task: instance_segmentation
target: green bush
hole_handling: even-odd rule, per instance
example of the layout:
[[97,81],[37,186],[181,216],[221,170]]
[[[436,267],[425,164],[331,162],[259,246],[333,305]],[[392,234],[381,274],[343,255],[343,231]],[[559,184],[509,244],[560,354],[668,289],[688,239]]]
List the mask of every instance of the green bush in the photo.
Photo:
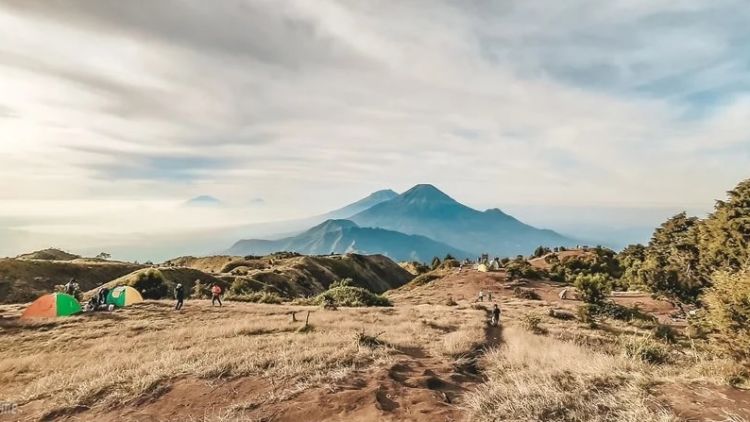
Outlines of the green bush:
[[336,306],[351,307],[386,306],[393,306],[387,298],[373,293],[363,288],[348,286],[343,286],[330,289],[315,297],[314,304],[321,305],[328,303],[332,304]]
[[536,334],[542,334],[546,333],[546,329],[541,326],[543,319],[541,315],[534,313],[527,313],[521,317],[521,323],[523,327],[527,330],[532,332]]
[[167,297],[170,295],[169,288],[162,273],[157,269],[149,269],[138,274],[127,284],[139,291],[144,299],[159,299]]
[[707,325],[715,332],[713,339],[718,346],[726,352],[741,360],[750,360],[750,266],[746,268],[737,272],[720,272],[715,274],[713,278],[713,285],[707,289],[702,298],[706,308],[705,313]]
[[662,344],[649,337],[643,338],[632,337],[624,342],[624,352],[627,357],[636,359],[653,364],[659,364],[667,362],[669,359],[669,349]]
[[237,295],[233,294],[228,294],[225,298],[225,300],[229,301],[250,302],[254,303],[275,304],[280,304],[283,302],[283,298],[276,293],[272,292],[252,292],[250,293]]
[[574,284],[582,300],[587,303],[596,305],[604,303],[611,290],[611,285],[608,276],[601,274],[595,274],[591,275],[583,274],[579,274],[576,278]]
[[331,289],[339,287],[350,287],[354,285],[353,279],[349,278],[345,278],[337,281],[334,281],[329,287],[329,289]]
[[544,270],[537,269],[530,264],[522,257],[518,257],[511,261],[507,262],[504,266],[511,280],[520,278],[531,279],[542,279],[547,274]]
[[211,291],[210,293],[211,286],[198,280],[197,280],[192,289],[191,296],[189,297],[196,299],[205,299],[211,297]]
[[590,325],[592,328],[596,327],[596,318],[597,312],[592,309],[596,307],[595,306],[588,304],[578,306],[577,311],[577,317],[580,322]]

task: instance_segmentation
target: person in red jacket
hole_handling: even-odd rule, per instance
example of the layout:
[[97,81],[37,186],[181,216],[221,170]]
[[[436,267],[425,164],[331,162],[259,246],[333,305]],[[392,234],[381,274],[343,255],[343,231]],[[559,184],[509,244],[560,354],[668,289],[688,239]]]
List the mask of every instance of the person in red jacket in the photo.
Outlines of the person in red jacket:
[[222,291],[221,287],[218,284],[214,283],[211,289],[212,295],[212,306],[215,306],[215,303],[218,301],[220,308],[222,305],[221,298],[220,298]]

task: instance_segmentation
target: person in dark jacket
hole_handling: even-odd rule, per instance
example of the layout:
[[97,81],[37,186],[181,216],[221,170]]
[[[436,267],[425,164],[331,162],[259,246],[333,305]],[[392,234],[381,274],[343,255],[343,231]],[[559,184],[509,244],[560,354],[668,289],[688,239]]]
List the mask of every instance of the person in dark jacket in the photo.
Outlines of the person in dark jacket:
[[184,296],[184,288],[182,284],[178,283],[175,288],[174,295],[175,293],[175,298],[177,302],[175,306],[175,310],[181,310],[182,306],[183,306]]
[[500,310],[497,304],[495,304],[492,311],[492,316],[491,325],[496,326],[499,324],[500,316]]

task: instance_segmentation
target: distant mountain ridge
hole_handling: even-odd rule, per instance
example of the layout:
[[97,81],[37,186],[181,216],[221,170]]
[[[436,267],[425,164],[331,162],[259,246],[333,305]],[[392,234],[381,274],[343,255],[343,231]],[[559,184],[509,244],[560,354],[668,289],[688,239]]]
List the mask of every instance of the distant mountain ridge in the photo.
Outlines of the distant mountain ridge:
[[493,255],[506,256],[529,253],[538,245],[553,246],[563,245],[572,246],[577,242],[551,230],[539,229],[526,224],[496,208],[482,212],[461,204],[431,184],[419,184],[393,199],[380,203],[351,217],[351,220],[363,227],[377,227],[409,234],[421,235],[475,254],[488,253]]
[[444,257],[447,253],[458,258],[473,257],[483,253],[500,256],[527,255],[538,246],[573,246],[576,241],[550,230],[539,229],[526,224],[496,208],[478,211],[460,203],[432,185],[420,184],[399,195],[391,190],[378,191],[355,203],[323,215],[331,218],[299,234],[290,235],[278,240],[249,239],[236,242],[228,252],[234,254],[265,254],[284,250],[313,255],[354,252],[364,254],[382,254],[397,260],[429,261],[435,256]]
[[361,227],[349,220],[328,220],[298,235],[276,240],[266,240],[252,239],[239,241],[229,249],[228,253],[236,255],[259,255],[268,254],[278,251],[289,251],[302,253],[308,255],[320,255],[350,253],[369,254],[381,254],[395,260],[402,261],[406,260],[427,261],[436,256],[444,257],[447,253],[460,258],[474,255],[470,253],[419,235],[409,235],[380,228]]

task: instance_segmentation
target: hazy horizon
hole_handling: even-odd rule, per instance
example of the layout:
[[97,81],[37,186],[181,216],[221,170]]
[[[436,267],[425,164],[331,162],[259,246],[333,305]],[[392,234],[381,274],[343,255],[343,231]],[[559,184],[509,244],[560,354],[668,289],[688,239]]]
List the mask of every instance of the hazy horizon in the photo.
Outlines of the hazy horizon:
[[[739,0],[668,2],[664,1],[482,2],[413,1],[384,4],[364,1],[162,1],[158,2],[6,0],[0,4],[0,72],[0,257],[54,245],[86,254],[104,248],[123,258],[157,259],[170,251],[148,249],[166,237],[189,248],[182,235],[251,223],[307,217],[335,209],[383,188],[401,192],[418,183],[432,183],[462,203],[480,209],[497,207],[527,223],[593,241],[628,243],[641,238],[665,217],[684,210],[702,216],[747,174],[750,162],[750,73],[747,66],[750,10]],[[184,203],[203,194],[217,198],[222,204],[195,208]]]

